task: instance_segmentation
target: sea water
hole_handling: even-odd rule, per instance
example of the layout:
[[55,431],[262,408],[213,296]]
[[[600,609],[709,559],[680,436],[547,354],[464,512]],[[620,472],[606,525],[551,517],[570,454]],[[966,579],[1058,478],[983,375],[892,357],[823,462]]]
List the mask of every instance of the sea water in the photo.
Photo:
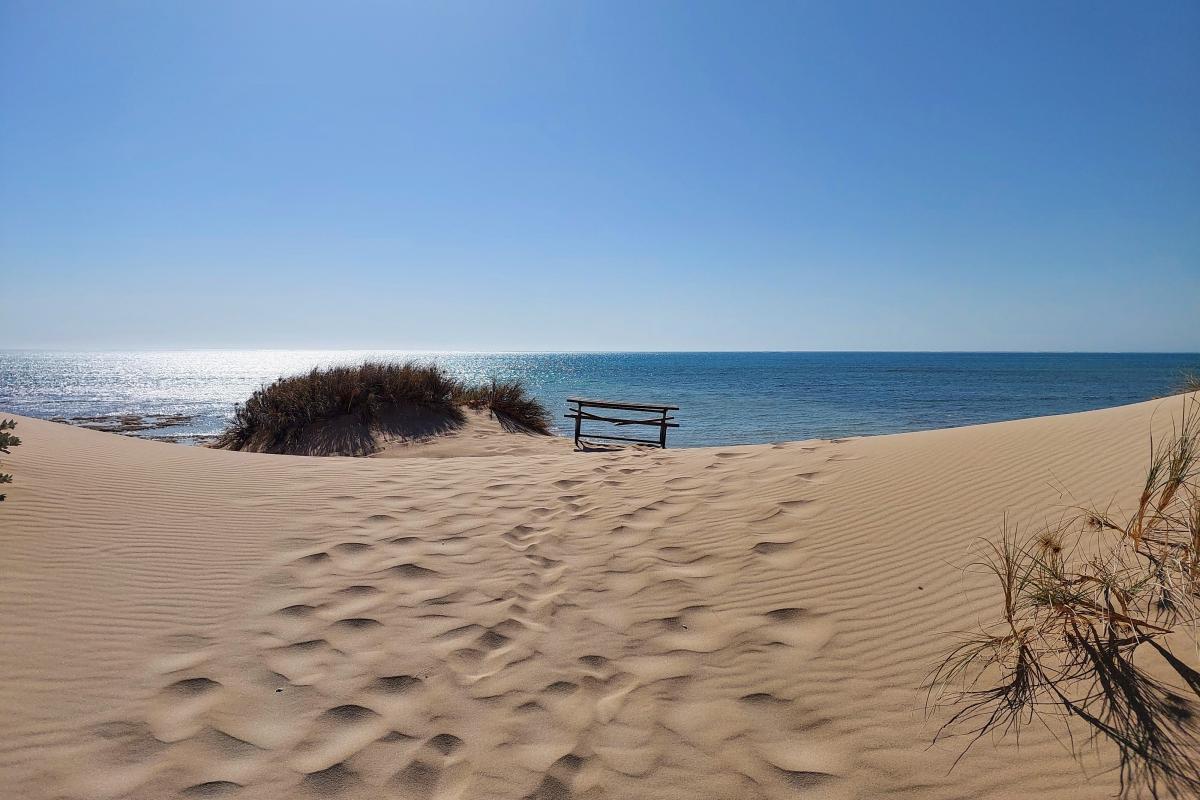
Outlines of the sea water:
[[181,351],[109,352],[0,351],[0,411],[45,418],[133,414],[182,414],[193,418],[189,424],[143,432],[147,436],[185,437],[215,434],[223,427],[235,404],[276,378],[327,365],[352,364],[368,358],[432,360],[467,381],[518,377],[551,410],[564,435],[567,396],[677,404],[680,428],[669,433],[670,446],[723,445],[892,433],[1090,410],[1169,395],[1185,371],[1200,369],[1200,354],[905,353],[883,352],[465,353],[386,351],[191,350]]

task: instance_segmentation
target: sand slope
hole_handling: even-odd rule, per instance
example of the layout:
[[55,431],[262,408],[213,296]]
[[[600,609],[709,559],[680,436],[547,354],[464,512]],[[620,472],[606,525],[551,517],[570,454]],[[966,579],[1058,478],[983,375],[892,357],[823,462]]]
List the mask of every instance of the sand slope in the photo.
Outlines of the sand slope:
[[378,458],[451,458],[505,455],[516,456],[571,452],[574,443],[564,438],[533,433],[503,422],[491,411],[463,408],[461,412],[463,416],[462,423],[438,435],[419,439],[395,438],[381,435],[380,450],[371,456]]
[[950,631],[968,626],[992,601],[991,593],[956,569],[975,537],[997,533],[1002,514],[1035,522],[1066,502],[1128,499],[1144,467],[1151,424],[1168,428],[1179,399],[1076,415],[858,440],[656,452],[572,453],[555,442],[511,456],[381,459],[318,459],[225,452],[146,442],[21,418],[22,447],[4,460],[17,479],[0,511],[0,704],[0,797],[47,798],[299,797],[400,798],[1105,797],[1116,789],[1106,750],[1077,764],[1046,734],[1031,730],[1020,746],[983,744],[949,774],[957,744],[931,748],[919,685]]

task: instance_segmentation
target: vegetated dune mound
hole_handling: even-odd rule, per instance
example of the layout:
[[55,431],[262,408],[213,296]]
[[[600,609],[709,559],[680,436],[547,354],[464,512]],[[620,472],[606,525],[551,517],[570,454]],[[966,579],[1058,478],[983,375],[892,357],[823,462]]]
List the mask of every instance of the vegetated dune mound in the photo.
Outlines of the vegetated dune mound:
[[235,410],[234,418],[215,444],[216,448],[278,454],[330,456],[366,456],[434,442],[448,436],[455,438],[456,446],[438,448],[437,452],[460,455],[504,453],[498,434],[511,433],[542,437],[550,434],[549,412],[516,381],[469,385],[451,376],[435,364],[368,362],[357,366],[316,369],[304,374],[282,378],[259,390]]
[[523,458],[314,459],[169,446],[19,417],[22,445],[3,461],[15,478],[0,514],[4,558],[0,601],[0,796],[38,800],[229,798],[660,798],[667,800],[838,798],[1097,800],[1119,789],[1115,749],[1103,741],[1072,756],[1061,729],[1028,726],[1020,738],[985,737],[952,769],[966,741],[930,742],[945,717],[926,718],[924,682],[958,634],[994,617],[1001,604],[994,577],[963,569],[983,537],[999,536],[1004,519],[1037,525],[1070,505],[1136,510],[1149,459],[1147,436],[1170,434],[1183,402],[1177,398],[1093,412],[902,435],[753,446],[577,453],[566,447]]

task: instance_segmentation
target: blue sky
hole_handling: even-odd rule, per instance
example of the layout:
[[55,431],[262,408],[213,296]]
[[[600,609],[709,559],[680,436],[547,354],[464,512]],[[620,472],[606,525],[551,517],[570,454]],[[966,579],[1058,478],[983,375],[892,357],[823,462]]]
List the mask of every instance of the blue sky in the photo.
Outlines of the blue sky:
[[1200,3],[739,3],[656,2],[294,3],[0,3],[0,348],[359,347],[486,350],[636,349],[1200,350]]

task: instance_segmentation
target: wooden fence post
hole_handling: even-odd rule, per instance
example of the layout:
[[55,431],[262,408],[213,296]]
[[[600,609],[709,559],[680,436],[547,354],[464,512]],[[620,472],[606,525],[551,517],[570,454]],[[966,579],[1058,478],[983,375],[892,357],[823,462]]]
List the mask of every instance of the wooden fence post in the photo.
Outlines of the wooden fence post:
[[582,413],[582,403],[576,403],[576,413],[574,435],[574,444],[576,448],[578,448],[581,431]]

